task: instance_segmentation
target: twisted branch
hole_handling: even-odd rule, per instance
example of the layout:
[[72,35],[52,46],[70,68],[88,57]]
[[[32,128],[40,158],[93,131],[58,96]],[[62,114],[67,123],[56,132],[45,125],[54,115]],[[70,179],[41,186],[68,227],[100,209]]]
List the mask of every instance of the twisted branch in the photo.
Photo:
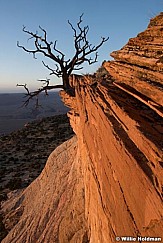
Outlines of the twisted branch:
[[[26,85],[16,85],[18,86],[22,86],[26,89],[28,98],[27,101],[28,104],[30,98],[36,96],[43,91],[47,92],[47,90],[58,88],[62,88],[69,93],[74,94],[74,90],[72,93],[72,88],[69,83],[69,77],[74,70],[80,70],[83,68],[82,65],[85,61],[90,65],[97,62],[98,54],[97,50],[110,38],[101,37],[101,41],[96,45],[92,46],[92,44],[88,41],[87,36],[89,29],[89,25],[82,27],[83,18],[82,20],[83,14],[79,17],[79,21],[77,23],[77,28],[74,27],[72,23],[68,19],[68,24],[69,24],[73,32],[75,52],[72,58],[67,60],[65,59],[65,55],[62,51],[57,48],[57,41],[52,42],[48,42],[47,37],[47,31],[40,26],[39,27],[43,35],[39,35],[38,32],[34,33],[28,30],[23,25],[23,32],[29,35],[28,40],[34,39],[34,49],[28,49],[22,45],[17,42],[17,46],[22,49],[26,52],[33,54],[33,57],[36,58],[36,54],[40,52],[44,56],[50,59],[56,63],[54,68],[49,67],[44,61],[42,61],[43,65],[50,71],[50,75],[55,75],[62,78],[63,85],[58,85],[50,86],[46,79],[44,84],[47,84],[36,91],[30,93]],[[89,57],[93,52],[95,57]]]
[[24,103],[24,106],[27,106],[29,103],[31,99],[36,98],[36,107],[40,106],[39,105],[39,94],[43,92],[45,92],[45,95],[48,95],[48,91],[54,89],[62,88],[63,90],[63,85],[53,85],[55,86],[50,85],[49,79],[41,79],[37,81],[43,82],[43,85],[38,90],[30,92],[28,88],[27,89],[27,84],[17,84],[18,87],[24,87],[24,88],[26,91],[25,97],[27,98]]

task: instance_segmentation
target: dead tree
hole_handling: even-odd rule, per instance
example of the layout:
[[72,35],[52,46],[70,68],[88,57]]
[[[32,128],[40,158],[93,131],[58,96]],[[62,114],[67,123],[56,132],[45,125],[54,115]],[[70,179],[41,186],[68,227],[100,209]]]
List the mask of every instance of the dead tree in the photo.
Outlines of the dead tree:
[[[101,37],[101,40],[99,44],[94,46],[88,42],[87,35],[89,30],[89,26],[81,27],[83,20],[82,21],[83,13],[78,20],[76,29],[69,20],[68,22],[73,32],[75,52],[73,58],[66,60],[64,53],[57,48],[57,41],[53,42],[49,42],[47,39],[47,31],[40,26],[39,27],[43,35],[39,35],[38,32],[34,33],[27,30],[25,26],[23,28],[23,32],[29,35],[29,39],[34,39],[34,49],[30,50],[25,47],[21,45],[17,41],[17,46],[21,48],[28,53],[32,53],[35,59],[37,53],[42,53],[46,57],[50,59],[55,62],[55,68],[52,68],[43,61],[42,62],[45,67],[50,71],[50,75],[55,75],[62,78],[62,85],[58,85],[50,86],[49,81],[45,80],[46,85],[42,86],[39,90],[31,93],[27,89],[26,85],[22,85],[26,88],[28,96],[31,97],[38,94],[43,91],[47,92],[47,90],[56,88],[61,87],[67,92],[71,93],[72,87],[70,88],[69,77],[74,70],[80,70],[83,68],[82,65],[85,61],[90,65],[97,62],[98,54],[97,50],[102,46],[104,42],[105,42],[110,38]],[[93,52],[95,57],[89,57]]]

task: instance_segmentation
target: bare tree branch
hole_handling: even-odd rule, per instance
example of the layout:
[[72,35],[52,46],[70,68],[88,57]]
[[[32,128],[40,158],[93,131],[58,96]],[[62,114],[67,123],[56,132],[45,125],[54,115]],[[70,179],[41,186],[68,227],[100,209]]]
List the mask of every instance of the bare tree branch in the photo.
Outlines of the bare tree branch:
[[[22,86],[26,89],[28,98],[32,98],[37,95],[43,91],[47,92],[50,89],[61,87],[66,91],[74,95],[74,89],[70,85],[69,81],[69,77],[74,70],[80,70],[83,68],[82,65],[85,61],[90,65],[97,62],[98,56],[98,49],[110,38],[101,37],[99,44],[93,46],[87,39],[87,35],[89,31],[89,26],[82,26],[83,19],[83,14],[79,16],[79,20],[77,23],[77,27],[75,28],[72,23],[68,19],[68,23],[73,31],[74,43],[75,53],[71,59],[65,59],[65,55],[62,51],[57,48],[57,39],[53,42],[49,42],[47,38],[47,33],[45,29],[39,26],[39,28],[43,35],[39,35],[38,32],[34,33],[28,30],[23,25],[23,32],[29,36],[28,40],[34,40],[34,49],[29,49],[21,45],[17,41],[17,46],[23,49],[25,52],[33,54],[33,57],[36,58],[36,54],[40,52],[44,56],[55,62],[55,68],[52,68],[43,61],[42,62],[45,67],[50,71],[50,75],[55,75],[62,78],[63,85],[59,85],[50,86],[46,80],[46,85],[36,91],[30,93],[26,85],[17,85]],[[94,57],[89,56],[94,53]]]
[[52,85],[54,86],[49,85],[50,81],[49,79],[42,79],[37,81],[43,82],[43,85],[38,90],[30,92],[28,88],[27,89],[27,84],[18,84],[16,85],[20,87],[24,87],[24,88],[26,91],[25,97],[27,97],[27,98],[24,103],[24,106],[27,106],[29,103],[31,99],[36,98],[36,107],[40,106],[39,105],[38,101],[38,97],[40,93],[45,92],[45,95],[48,95],[48,92],[49,90],[58,89],[60,88],[63,89],[63,85]]
[[50,75],[54,75],[53,74],[57,76],[58,77],[62,77],[62,74],[60,70],[58,65],[56,64],[55,63],[56,69],[55,70],[51,68],[46,64],[45,65],[44,61],[42,61],[43,65],[49,70],[51,71]]
[[[68,22],[72,29],[74,33],[74,44],[76,51],[73,57],[68,65],[69,67],[70,75],[75,66],[78,66],[85,62],[88,62],[89,66],[90,65],[94,63],[97,62],[98,53],[96,51],[101,47],[104,43],[104,42],[108,41],[109,37],[108,38],[102,37],[102,39],[100,43],[96,46],[92,46],[87,39],[87,35],[90,27],[86,26],[82,29],[82,26],[81,28],[83,13],[80,17],[79,21],[77,24],[78,30],[79,28],[79,32],[77,35],[77,31],[74,27],[70,21],[68,21]],[[90,58],[86,58],[86,56],[88,56],[94,52],[96,52],[94,59]]]
[[27,84],[22,85],[24,84],[17,84],[17,86],[19,86],[24,87],[24,88],[27,92],[28,96],[30,93],[28,87],[27,89]]

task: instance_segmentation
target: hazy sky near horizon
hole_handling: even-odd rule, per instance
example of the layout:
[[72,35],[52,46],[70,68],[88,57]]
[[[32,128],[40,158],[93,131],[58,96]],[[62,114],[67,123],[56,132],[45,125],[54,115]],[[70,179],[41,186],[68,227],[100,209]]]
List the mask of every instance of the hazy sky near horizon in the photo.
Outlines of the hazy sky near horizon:
[[16,88],[17,83],[22,84],[27,83],[31,89],[35,89],[39,85],[38,79],[51,78],[51,84],[56,84],[60,81],[54,76],[49,76],[49,72],[42,64],[42,60],[47,61],[44,57],[39,54],[35,60],[32,55],[25,52],[16,46],[17,40],[21,44],[27,47],[32,44],[32,40],[27,41],[29,37],[21,31],[24,24],[28,30],[35,32],[39,29],[39,25],[46,29],[49,41],[53,41],[58,40],[58,49],[63,50],[68,58],[72,56],[74,52],[73,43],[73,32],[67,22],[69,20],[74,26],[78,22],[80,14],[84,13],[83,20],[83,26],[89,25],[90,28],[88,36],[91,43],[94,45],[99,44],[101,36],[109,37],[109,41],[105,43],[99,50],[99,54],[98,63],[91,66],[86,65],[81,73],[93,72],[101,65],[102,61],[110,59],[109,54],[113,51],[122,48],[127,42],[129,38],[134,37],[140,32],[145,30],[151,18],[163,11],[163,0],[90,0],[84,0],[80,1],[72,0],[14,0],[0,0],[0,93],[5,92],[25,92],[20,88]]

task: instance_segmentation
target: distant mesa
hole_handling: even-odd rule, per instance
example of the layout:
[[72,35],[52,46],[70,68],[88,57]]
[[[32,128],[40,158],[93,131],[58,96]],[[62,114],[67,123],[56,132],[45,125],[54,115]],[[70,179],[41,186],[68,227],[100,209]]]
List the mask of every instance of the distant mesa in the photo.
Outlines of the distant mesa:
[[152,19],[147,29],[136,37],[130,39],[126,45],[120,50],[112,53],[114,60],[103,63],[103,67],[109,72],[109,76],[91,76],[87,75],[80,78],[74,76],[73,82],[75,93],[73,97],[63,90],[60,94],[65,104],[70,108],[68,115],[72,128],[76,135],[58,147],[51,153],[41,174],[22,192],[17,192],[7,201],[3,203],[2,208],[5,227],[10,222],[10,229],[8,235],[3,239],[3,243],[41,242],[56,243],[78,243],[113,243],[120,240],[122,236],[145,239],[149,237],[163,239],[163,172],[162,168],[163,148],[162,118],[163,110],[163,63],[159,61],[163,54],[162,46],[163,40],[163,13]]
[[62,102],[58,92],[51,92],[48,97],[45,98],[43,94],[41,95],[40,96],[40,105],[41,105],[39,109],[35,109],[35,105],[34,101],[29,104],[28,107],[22,107],[23,103],[23,99],[24,95],[22,94],[15,94],[17,93],[11,94],[0,94],[0,135],[5,134],[7,134],[13,131],[23,127],[24,125],[25,124],[31,121],[39,119],[44,117],[57,115],[61,114],[65,114],[68,110],[68,108],[64,106],[63,102]]

